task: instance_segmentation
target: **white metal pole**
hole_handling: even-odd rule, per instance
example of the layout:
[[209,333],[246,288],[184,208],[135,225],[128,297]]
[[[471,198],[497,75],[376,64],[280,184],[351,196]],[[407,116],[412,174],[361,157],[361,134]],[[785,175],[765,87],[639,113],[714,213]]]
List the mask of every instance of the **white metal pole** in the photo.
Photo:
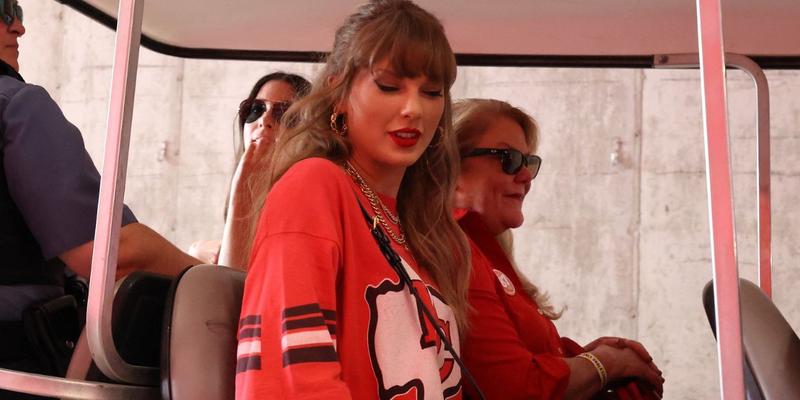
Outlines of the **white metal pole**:
[[117,263],[117,256],[127,165],[135,83],[136,77],[144,0],[120,0],[119,5],[113,74],[104,161],[101,178],[97,220],[93,248],[86,328],[89,346],[92,356],[100,370],[109,377],[118,381],[144,385],[158,383],[158,369],[128,365],[120,356],[115,347],[111,327],[111,313]]
[[723,399],[734,400],[744,400],[744,382],[741,327],[737,262],[735,250],[735,235],[727,121],[725,70],[720,0],[697,0],[697,14],[703,106],[707,178],[714,282],[721,393]]

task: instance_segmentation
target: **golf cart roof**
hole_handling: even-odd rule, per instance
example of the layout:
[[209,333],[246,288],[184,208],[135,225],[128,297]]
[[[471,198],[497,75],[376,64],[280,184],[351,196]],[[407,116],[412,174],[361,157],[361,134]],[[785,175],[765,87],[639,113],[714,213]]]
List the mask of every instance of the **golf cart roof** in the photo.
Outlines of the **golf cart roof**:
[[[642,1],[638,0],[499,0],[490,2],[455,0],[419,0],[418,3],[441,18],[461,65],[568,66],[652,67],[654,55],[666,54],[697,53],[696,9],[693,1],[679,0]],[[142,44],[152,50],[177,57],[287,61],[318,61],[330,48],[335,28],[363,0],[311,0],[291,2],[268,0],[239,0],[232,2],[201,0],[146,1],[142,29]],[[722,6],[725,51],[749,56],[764,68],[800,68],[800,4],[795,0],[723,0]],[[118,0],[58,0],[112,28],[116,25]]]

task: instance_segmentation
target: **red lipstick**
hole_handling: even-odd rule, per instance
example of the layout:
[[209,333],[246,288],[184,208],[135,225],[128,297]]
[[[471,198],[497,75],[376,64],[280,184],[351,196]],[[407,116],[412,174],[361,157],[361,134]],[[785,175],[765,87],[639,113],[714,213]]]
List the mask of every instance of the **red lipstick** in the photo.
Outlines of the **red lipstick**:
[[411,147],[415,145],[418,141],[422,133],[418,129],[412,128],[401,128],[401,129],[390,131],[389,134],[391,138],[398,146],[403,147]]

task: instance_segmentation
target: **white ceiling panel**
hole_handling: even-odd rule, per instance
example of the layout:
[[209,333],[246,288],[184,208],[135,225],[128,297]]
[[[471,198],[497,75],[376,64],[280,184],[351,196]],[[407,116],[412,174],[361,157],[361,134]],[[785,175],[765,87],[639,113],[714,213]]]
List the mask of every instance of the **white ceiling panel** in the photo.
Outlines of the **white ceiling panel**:
[[[460,54],[518,56],[645,56],[668,53],[690,53],[697,52],[695,10],[695,2],[690,0],[421,0],[417,3],[431,11],[442,20],[455,51]],[[146,45],[159,51],[192,57],[247,58],[270,58],[270,53],[326,52],[330,49],[335,29],[361,2],[357,0],[298,0],[290,1],[260,0],[146,0],[142,30]],[[754,56],[800,57],[800,0],[722,0],[725,51]],[[58,0],[95,17],[116,18],[118,0]]]

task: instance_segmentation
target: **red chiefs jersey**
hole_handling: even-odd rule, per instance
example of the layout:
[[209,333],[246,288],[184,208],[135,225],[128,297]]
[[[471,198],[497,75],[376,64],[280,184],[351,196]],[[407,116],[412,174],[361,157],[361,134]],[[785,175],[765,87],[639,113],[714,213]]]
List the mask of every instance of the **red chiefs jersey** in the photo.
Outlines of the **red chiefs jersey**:
[[[369,204],[357,186],[341,167],[325,159],[311,158],[297,163],[275,184],[265,203],[254,242],[242,307],[237,356],[236,399],[300,398],[314,399],[462,399],[461,371],[442,344],[408,290],[385,259],[371,234],[357,200],[370,210]],[[393,243],[425,302],[448,333],[455,348],[459,348],[458,329],[452,312],[426,273],[417,266],[409,252]],[[395,207],[393,199],[381,197],[390,209]]]
[[487,399],[519,400],[540,399],[559,399],[563,397],[569,379],[570,371],[563,357],[570,355],[564,341],[576,346],[571,340],[561,338],[553,322],[541,314],[535,301],[525,293],[520,280],[496,239],[487,232],[478,214],[472,212],[459,215],[459,224],[468,236],[472,254],[472,270],[469,293],[469,301],[472,308],[469,329],[464,339],[462,355],[465,365],[476,379]]

